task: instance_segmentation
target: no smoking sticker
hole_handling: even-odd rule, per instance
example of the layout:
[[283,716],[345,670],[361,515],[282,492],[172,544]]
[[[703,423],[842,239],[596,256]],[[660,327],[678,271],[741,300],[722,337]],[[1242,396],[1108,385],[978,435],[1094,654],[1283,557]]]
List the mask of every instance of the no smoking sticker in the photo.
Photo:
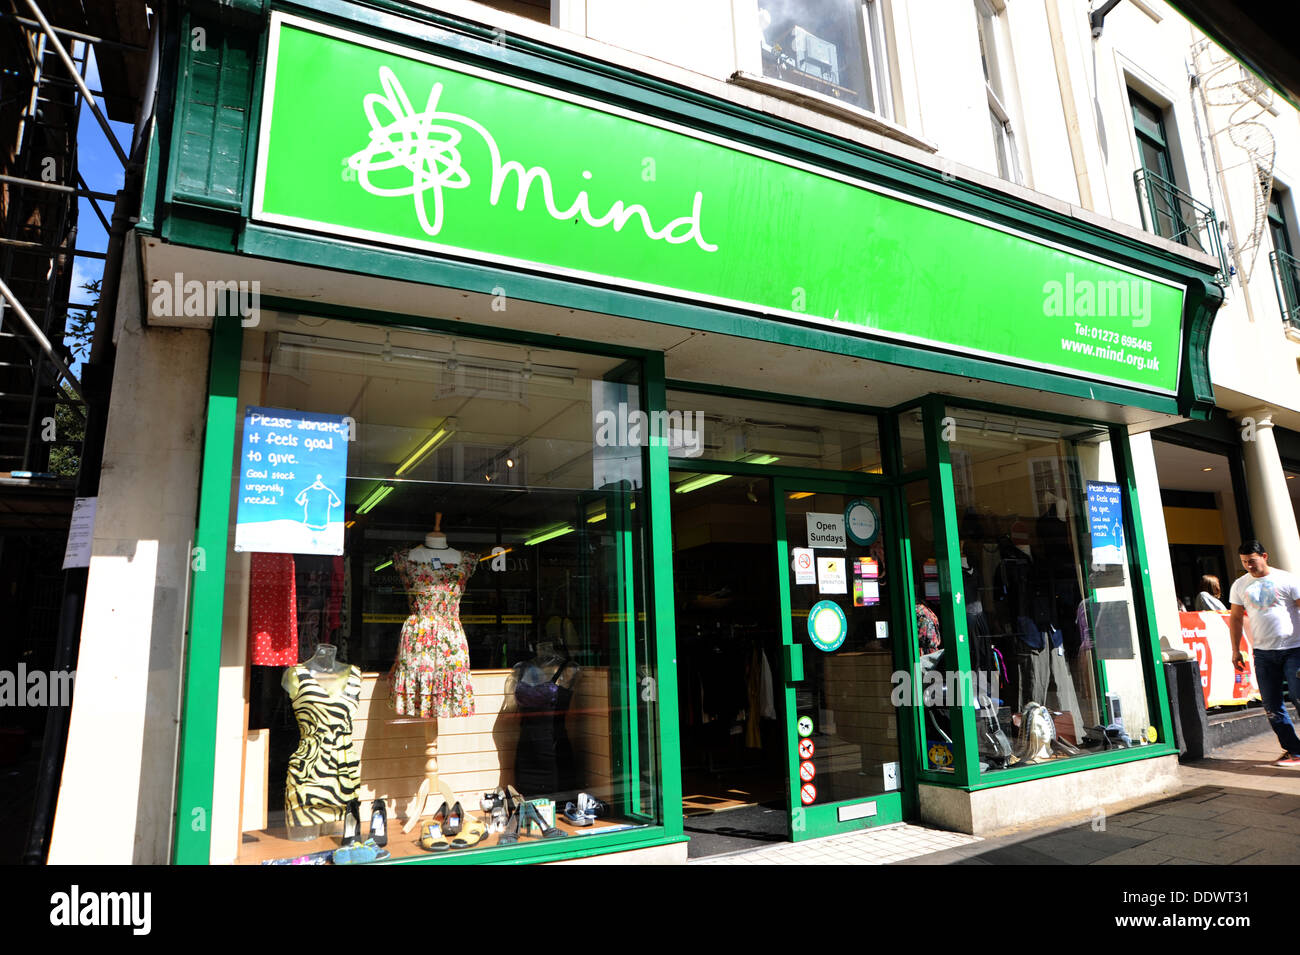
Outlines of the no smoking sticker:
[[799,744],[799,755],[801,760],[811,759],[815,752],[815,745],[811,739],[802,739]]
[[811,805],[816,799],[817,794],[815,785],[811,783],[806,783],[802,785],[800,793],[803,805]]
[[810,761],[803,761],[800,766],[800,777],[805,782],[810,782],[815,778],[816,774],[815,765]]

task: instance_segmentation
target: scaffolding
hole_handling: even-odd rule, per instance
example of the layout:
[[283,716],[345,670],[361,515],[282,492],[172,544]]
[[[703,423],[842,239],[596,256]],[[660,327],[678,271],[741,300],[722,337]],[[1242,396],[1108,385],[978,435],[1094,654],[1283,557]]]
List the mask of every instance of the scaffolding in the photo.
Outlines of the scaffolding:
[[[1241,162],[1224,167],[1218,162],[1219,150],[1214,152],[1221,176],[1239,165],[1249,165],[1252,171],[1253,215],[1250,231],[1244,236],[1237,235],[1233,251],[1242,282],[1248,282],[1267,230],[1267,214],[1273,183],[1276,143],[1272,132],[1261,117],[1270,113],[1274,94],[1266,84],[1211,41],[1203,38],[1192,45],[1192,70],[1209,128],[1206,133],[1211,140],[1223,135],[1246,156]],[[1219,128],[1210,107],[1219,107],[1219,115],[1228,108],[1227,121]]]
[[[35,0],[0,0],[9,7],[0,14],[0,136],[4,136],[0,158],[0,478],[72,486],[77,475],[66,471],[68,461],[80,461],[86,416],[85,394],[72,366],[89,355],[76,353],[64,342],[70,311],[93,318],[99,307],[82,289],[72,289],[74,257],[105,259],[105,253],[77,248],[79,200],[85,199],[107,234],[117,196],[90,189],[78,163],[78,126],[83,113],[96,119],[118,160],[125,166],[125,155],[87,80],[93,50],[109,44],[123,49],[131,46],[51,24]],[[51,455],[59,448],[71,448],[71,457],[64,455],[64,475],[52,475]]]

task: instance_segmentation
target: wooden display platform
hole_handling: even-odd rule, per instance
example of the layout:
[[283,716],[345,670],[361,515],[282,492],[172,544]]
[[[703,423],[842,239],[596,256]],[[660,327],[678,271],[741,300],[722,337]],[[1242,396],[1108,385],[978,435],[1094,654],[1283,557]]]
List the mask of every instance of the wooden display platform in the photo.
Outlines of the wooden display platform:
[[[293,841],[287,838],[285,830],[281,828],[244,833],[237,865],[256,865],[270,860],[291,858],[341,847],[341,831],[309,841]],[[390,816],[388,850],[392,855],[389,861],[434,855],[464,854],[498,846],[499,834],[493,832],[472,848],[451,850],[435,853],[424,851],[419,844],[419,831],[403,833]],[[604,829],[620,828],[627,823],[617,819],[599,819],[591,827],[575,827],[561,817],[555,825],[571,838],[581,838]],[[566,841],[556,838],[545,840],[537,835],[520,835],[517,845],[545,842]],[[468,818],[482,821],[482,812],[467,813]],[[367,826],[362,826],[363,837],[368,833]]]

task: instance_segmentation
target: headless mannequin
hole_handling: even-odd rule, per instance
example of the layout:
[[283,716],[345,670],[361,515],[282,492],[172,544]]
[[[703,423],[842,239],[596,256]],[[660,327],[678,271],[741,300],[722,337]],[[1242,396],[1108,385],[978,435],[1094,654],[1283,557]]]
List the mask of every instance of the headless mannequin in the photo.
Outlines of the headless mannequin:
[[[292,701],[298,689],[299,681],[297,670],[299,666],[308,669],[321,685],[324,690],[332,695],[337,691],[346,679],[351,669],[350,665],[337,660],[337,649],[334,645],[322,643],[317,648],[312,657],[300,664],[286,668],[282,680],[282,686]],[[322,831],[322,825],[304,826],[288,826],[288,838],[294,841],[308,841],[318,838]]]
[[440,530],[442,515],[439,511],[436,515],[434,530],[426,535],[423,545],[414,548],[408,552],[407,556],[412,562],[431,563],[438,567],[455,565],[461,561],[462,553],[449,547],[446,536]]

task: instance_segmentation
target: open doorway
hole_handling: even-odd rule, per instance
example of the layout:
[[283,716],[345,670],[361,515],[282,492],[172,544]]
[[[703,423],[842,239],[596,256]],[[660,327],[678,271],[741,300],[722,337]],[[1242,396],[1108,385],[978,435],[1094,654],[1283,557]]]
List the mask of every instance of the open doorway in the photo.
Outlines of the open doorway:
[[780,687],[780,606],[774,547],[771,489],[768,479],[712,474],[673,472],[672,511],[683,800],[692,857],[754,847],[754,843],[784,841],[788,836],[788,771]]

